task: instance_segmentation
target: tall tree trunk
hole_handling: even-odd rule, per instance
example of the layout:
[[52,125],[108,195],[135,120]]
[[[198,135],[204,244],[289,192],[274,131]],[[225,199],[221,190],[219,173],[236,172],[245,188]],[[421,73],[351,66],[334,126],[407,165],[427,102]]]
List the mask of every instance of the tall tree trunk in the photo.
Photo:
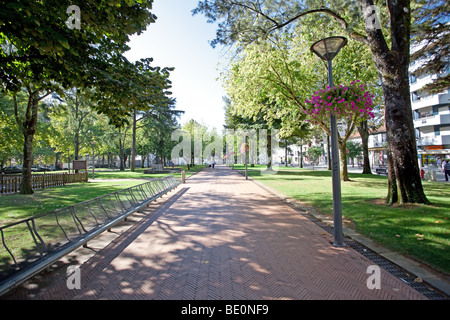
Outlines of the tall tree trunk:
[[347,153],[346,140],[342,139],[339,139],[339,143],[338,145],[340,153],[341,169],[340,176],[341,174],[341,180],[344,181],[350,181],[349,177],[348,176],[347,157]]
[[386,204],[391,205],[398,202],[398,195],[397,184],[394,172],[394,162],[391,151],[390,150],[388,146],[387,151],[387,157],[388,181],[388,193],[386,199]]
[[132,140],[131,157],[130,162],[131,160],[130,169],[133,173],[135,171],[135,167],[136,149],[136,108],[134,108],[133,113],[133,117]]
[[[389,145],[389,153],[391,156],[390,167],[389,180],[389,189],[397,187],[397,199],[393,198],[387,198],[387,203],[397,203],[401,204],[408,203],[429,203],[424,193],[420,176],[417,153],[409,94],[409,83],[405,81],[401,87],[399,86],[400,79],[398,79],[394,87],[388,84],[383,86],[385,94],[385,114],[387,141]],[[395,190],[388,190],[388,196],[395,195]]]
[[[300,152],[299,167],[299,168],[303,168],[303,139],[301,139]],[[328,157],[328,161],[329,163],[329,159]]]
[[369,134],[369,130],[368,121],[364,120],[357,125],[357,128],[361,138],[363,151],[363,174],[371,174],[370,162],[369,155],[368,144]]
[[269,129],[267,135],[267,157],[268,155],[267,161],[268,159],[267,166],[267,170],[272,170],[272,162],[273,164],[272,157],[272,136],[271,129]]
[[326,134],[327,136],[327,170],[332,170],[331,165],[331,156],[330,139],[330,135]]
[[59,154],[57,151],[55,154],[55,166],[54,164],[55,168],[55,170],[58,166]]
[[287,154],[288,150],[288,146],[287,139],[285,139],[285,167],[289,166],[287,165],[288,159],[288,152]]
[[19,188],[21,194],[33,194],[32,183],[32,171],[31,171],[33,147],[33,141],[36,130],[38,114],[38,108],[39,98],[37,92],[31,92],[31,89],[29,87],[29,97],[28,101],[27,108],[23,122],[20,121],[18,115],[18,107],[16,97],[14,97],[15,107],[15,112],[16,120],[18,124],[21,129],[24,136],[23,159],[23,164],[22,179],[20,183]]
[[76,126],[74,140],[74,159],[77,160],[79,159],[79,147],[80,141],[79,143],[80,129],[80,124],[82,120],[79,119],[79,107],[78,96],[78,92],[76,89],[75,94],[75,116]]
[[[387,2],[390,20],[391,40],[390,50],[381,29],[374,26],[370,19],[365,19],[365,27],[369,46],[373,55],[375,64],[381,76],[385,106],[385,117],[387,140],[391,158],[391,169],[388,176],[389,180],[388,203],[421,203],[430,204],[424,192],[420,176],[412,115],[408,74],[410,51],[410,39],[411,9],[409,0],[393,0]],[[361,0],[360,2],[363,12],[372,12],[373,0]],[[397,189],[397,199],[391,197],[396,194],[392,187]]]
[[119,137],[119,154],[120,162],[119,167],[120,165],[120,171],[125,171],[124,158],[124,148],[121,137],[120,139]]
[[[79,158],[79,131],[77,130],[75,134],[74,141],[74,160],[78,160]],[[79,171],[80,170],[75,170],[75,173],[78,173]]]
[[31,169],[32,161],[33,143],[34,133],[35,129],[27,128],[24,133],[24,137],[23,160],[23,164],[22,179],[19,188],[21,194],[33,194],[32,183],[32,173]]

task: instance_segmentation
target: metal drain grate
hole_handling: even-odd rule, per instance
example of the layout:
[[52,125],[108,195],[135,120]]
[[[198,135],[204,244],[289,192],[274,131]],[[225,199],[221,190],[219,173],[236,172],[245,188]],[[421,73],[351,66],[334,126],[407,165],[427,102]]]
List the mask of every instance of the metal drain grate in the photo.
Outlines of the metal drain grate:
[[424,295],[428,298],[432,300],[446,300],[449,298],[441,293],[436,291],[425,284],[424,283],[415,281],[417,278],[390,261],[364,246],[357,242],[349,238],[344,241],[347,245],[363,255],[364,256],[372,261],[376,264],[395,276],[403,282],[407,284]]
[[[344,241],[346,245],[350,247],[390,273],[431,300],[449,300],[448,296],[433,289],[424,283],[415,281],[417,278],[401,268],[389,260],[385,258],[349,237],[345,237]],[[308,213],[303,211],[296,210],[301,214],[319,226],[327,232],[334,235],[334,228]]]

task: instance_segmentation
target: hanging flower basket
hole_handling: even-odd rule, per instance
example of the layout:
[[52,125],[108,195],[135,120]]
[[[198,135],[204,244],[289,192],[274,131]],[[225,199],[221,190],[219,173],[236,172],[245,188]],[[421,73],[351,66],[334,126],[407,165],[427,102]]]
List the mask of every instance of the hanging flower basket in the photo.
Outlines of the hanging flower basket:
[[343,85],[331,88],[328,85],[326,89],[315,92],[310,99],[305,99],[306,107],[303,112],[308,115],[310,121],[316,123],[319,121],[323,121],[330,117],[330,115],[334,115],[339,119],[358,120],[356,119],[366,120],[374,117],[373,108],[373,101],[374,95],[367,90],[367,85],[362,84],[358,79],[347,86]]

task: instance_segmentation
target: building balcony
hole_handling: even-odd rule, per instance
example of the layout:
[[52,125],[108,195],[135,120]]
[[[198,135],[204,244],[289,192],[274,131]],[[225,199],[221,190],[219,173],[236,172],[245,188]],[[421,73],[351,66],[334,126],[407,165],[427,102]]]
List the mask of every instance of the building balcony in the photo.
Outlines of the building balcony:
[[432,115],[416,119],[413,120],[415,128],[419,128],[427,126],[432,126],[446,124],[450,124],[450,114],[439,114],[437,115]]
[[385,149],[387,145],[387,142],[383,141],[382,142],[378,141],[371,141],[371,139],[369,139],[368,145],[368,149]]
[[450,135],[441,135],[437,136],[427,136],[419,138],[416,139],[418,148],[419,147],[428,147],[432,146],[441,147],[450,144]]
[[410,92],[413,92],[421,90],[424,86],[432,82],[432,81],[431,77],[428,77],[424,79],[416,79],[418,80],[410,84]]
[[450,103],[450,93],[447,91],[446,93],[429,95],[420,96],[416,98],[411,101],[412,109],[412,110],[416,110],[436,105],[445,104],[446,104]]

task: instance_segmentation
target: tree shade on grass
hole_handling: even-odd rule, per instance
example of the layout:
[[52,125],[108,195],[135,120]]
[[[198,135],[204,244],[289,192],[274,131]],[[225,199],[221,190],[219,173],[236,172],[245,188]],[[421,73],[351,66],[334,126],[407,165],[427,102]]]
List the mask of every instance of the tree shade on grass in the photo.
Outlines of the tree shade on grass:
[[[144,174],[143,169],[139,168],[134,173],[128,170],[124,171],[95,171],[95,180],[92,179],[92,170],[89,170],[89,183],[83,183],[71,184],[52,188],[36,190],[34,194],[30,195],[14,194],[8,194],[0,196],[0,225],[5,225],[23,219],[27,218],[33,215],[47,212],[88,200],[110,193],[144,183],[150,179],[155,178],[160,178],[171,174]],[[186,170],[186,178],[204,168],[204,166],[192,166],[188,172],[185,167],[179,167],[183,170]],[[181,173],[175,173],[173,177],[180,178]]]

